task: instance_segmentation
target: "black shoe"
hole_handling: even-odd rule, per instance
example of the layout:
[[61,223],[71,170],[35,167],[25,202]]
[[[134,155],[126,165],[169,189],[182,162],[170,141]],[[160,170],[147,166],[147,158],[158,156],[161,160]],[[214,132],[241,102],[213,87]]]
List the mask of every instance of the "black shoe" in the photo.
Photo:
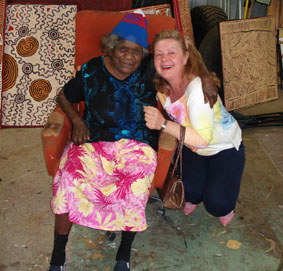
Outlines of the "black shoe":
[[114,268],[114,271],[130,271],[129,263],[125,261],[121,260],[118,260]]
[[48,271],[63,271],[63,267],[65,266],[60,266],[50,265]]

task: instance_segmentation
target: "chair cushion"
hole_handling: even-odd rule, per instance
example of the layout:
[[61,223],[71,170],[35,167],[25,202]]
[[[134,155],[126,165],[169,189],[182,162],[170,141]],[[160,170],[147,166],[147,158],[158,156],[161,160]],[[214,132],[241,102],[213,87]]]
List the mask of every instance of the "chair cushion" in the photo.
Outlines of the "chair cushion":
[[[125,13],[123,12],[114,12],[91,10],[82,10],[77,13],[76,18],[76,49],[75,64],[76,66],[81,65],[89,60],[94,57],[99,56],[104,54],[101,50],[101,39],[104,34],[109,34],[122,18]],[[151,44],[155,35],[160,31],[166,29],[175,29],[175,20],[171,17],[159,15],[146,15],[148,20],[148,40],[149,44]]]

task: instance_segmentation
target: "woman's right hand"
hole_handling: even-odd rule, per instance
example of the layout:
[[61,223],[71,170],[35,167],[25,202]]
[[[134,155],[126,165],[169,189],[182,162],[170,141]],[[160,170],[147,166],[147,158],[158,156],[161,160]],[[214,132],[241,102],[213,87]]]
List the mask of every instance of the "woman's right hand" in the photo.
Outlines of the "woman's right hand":
[[157,108],[152,106],[144,106],[144,112],[145,120],[147,128],[151,129],[160,130],[163,123],[164,123],[165,119]]
[[[78,118],[76,121],[73,121],[72,134],[72,140],[74,144],[79,145],[86,143],[90,138],[89,135],[89,130],[84,121],[83,120]],[[76,67],[75,67],[72,73],[71,79],[74,78],[75,78],[77,72],[81,70],[81,66],[80,65]]]
[[89,130],[83,119],[80,116],[75,110],[73,106],[67,99],[64,94],[63,90],[61,90],[58,95],[57,97],[57,101],[60,106],[62,109],[66,114],[70,120],[72,124],[72,135],[71,140],[72,140],[74,144],[78,145],[83,144],[90,139],[89,132]]
[[77,118],[76,120],[72,122],[73,127],[72,128],[72,140],[74,144],[79,145],[86,143],[90,138],[89,134],[89,130],[87,126],[82,118]]

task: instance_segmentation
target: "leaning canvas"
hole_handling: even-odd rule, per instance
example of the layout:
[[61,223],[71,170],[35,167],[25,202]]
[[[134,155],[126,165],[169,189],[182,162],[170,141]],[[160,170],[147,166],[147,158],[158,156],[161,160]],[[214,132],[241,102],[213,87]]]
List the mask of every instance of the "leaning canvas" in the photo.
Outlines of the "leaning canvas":
[[72,73],[74,67],[75,41],[75,17],[77,10],[77,6],[73,5],[8,5],[6,14],[5,40],[3,70],[2,91],[2,126],[15,127],[34,127],[43,126],[56,104],[56,96],[59,90],[69,79]]
[[226,107],[229,111],[252,106],[257,104],[273,100],[278,98],[277,71],[276,39],[274,18],[270,17],[261,17],[252,19],[228,21],[220,22],[220,37],[222,57],[224,95]]

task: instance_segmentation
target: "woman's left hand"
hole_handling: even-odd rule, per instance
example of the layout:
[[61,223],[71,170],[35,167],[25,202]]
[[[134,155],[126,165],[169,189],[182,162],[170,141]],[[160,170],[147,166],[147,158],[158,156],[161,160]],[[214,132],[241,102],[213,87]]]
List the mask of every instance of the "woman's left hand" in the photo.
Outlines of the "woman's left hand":
[[217,99],[218,90],[217,88],[216,79],[217,77],[215,75],[215,79],[213,76],[209,75],[210,76],[204,76],[201,78],[203,87],[203,91],[205,100],[205,103],[209,102],[211,108],[213,108],[213,105],[216,103]]
[[164,123],[165,119],[161,113],[157,108],[150,106],[144,106],[144,111],[146,126],[150,129],[160,130],[163,123]]

